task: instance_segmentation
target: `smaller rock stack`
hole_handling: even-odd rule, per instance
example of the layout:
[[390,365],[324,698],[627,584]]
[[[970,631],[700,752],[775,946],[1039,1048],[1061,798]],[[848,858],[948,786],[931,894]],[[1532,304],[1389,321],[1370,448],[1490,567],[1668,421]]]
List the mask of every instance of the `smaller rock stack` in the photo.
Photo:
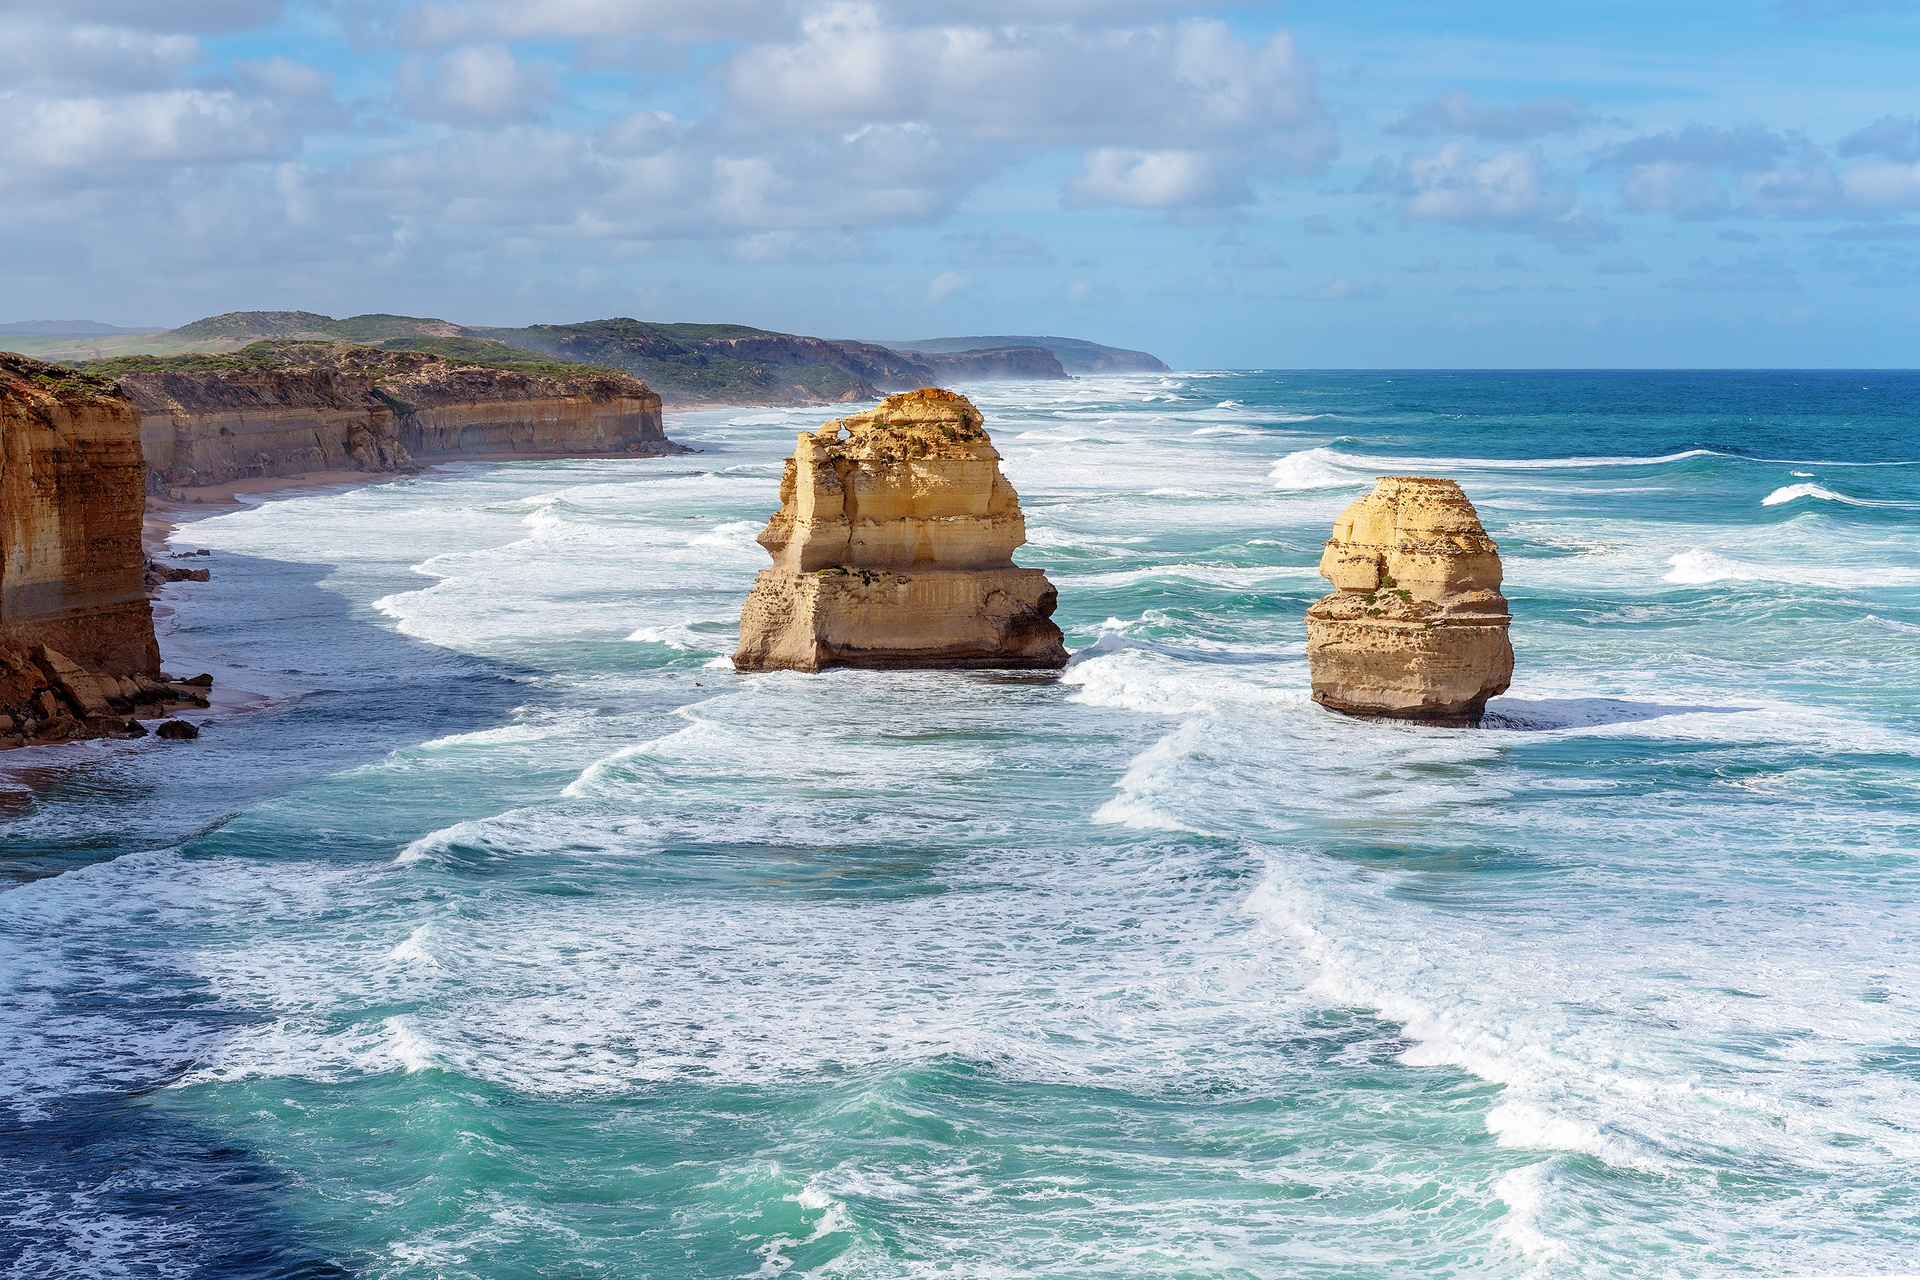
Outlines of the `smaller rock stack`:
[[1495,543],[1488,537],[1471,503],[1453,480],[1420,477],[1380,477],[1374,490],[1341,513],[1325,546],[1319,570],[1337,588],[1307,610],[1308,648],[1313,700],[1350,715],[1398,718],[1441,724],[1477,725],[1488,700],[1509,688],[1514,660],[1508,632],[1512,617],[1500,590],[1502,570]]
[[977,409],[960,394],[929,388],[890,397],[875,408],[800,435],[781,482],[781,507],[758,538],[776,563],[760,573],[744,609],[735,666],[740,671],[793,670],[815,672],[832,667],[1058,669],[1068,660],[1061,630],[1051,621],[1058,595],[1042,571],[1015,567],[1010,554],[1026,540],[1017,494],[1000,473],[997,454]]

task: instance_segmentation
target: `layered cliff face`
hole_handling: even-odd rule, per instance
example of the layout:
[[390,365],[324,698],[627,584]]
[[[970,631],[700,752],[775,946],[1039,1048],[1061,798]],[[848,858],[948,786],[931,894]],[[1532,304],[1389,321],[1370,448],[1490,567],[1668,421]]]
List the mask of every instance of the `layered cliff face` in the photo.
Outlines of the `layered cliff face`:
[[216,484],[242,478],[289,475],[330,470],[385,472],[408,469],[412,459],[397,437],[394,409],[378,396],[370,378],[318,366],[267,366],[226,370],[185,370],[129,374],[118,383],[140,407],[142,441],[153,490]]
[[138,413],[132,401],[104,380],[0,352],[0,742],[79,736],[93,719],[103,731],[115,708],[159,674],[159,655],[144,581],[141,536],[145,491]]
[[423,353],[324,343],[260,344],[232,356],[160,358],[105,365],[140,408],[151,488],[216,484],[253,476],[279,476],[331,470],[408,471],[421,459],[499,455],[659,454],[682,451],[662,431],[659,398],[638,380],[611,370],[466,364]]
[[583,371],[565,376],[436,361],[381,378],[377,390],[403,412],[398,424],[399,442],[417,458],[467,457],[501,453],[574,455],[598,453],[655,454],[686,451],[667,440],[662,429],[661,400],[640,380],[608,370]]
[[1061,631],[1051,620],[1058,596],[1041,571],[1015,567],[1010,554],[1026,540],[1017,494],[999,472],[999,459],[977,409],[963,396],[933,388],[889,397],[876,408],[799,436],[782,478],[781,506],[758,539],[774,559],[774,567],[760,573],[743,613],[736,668],[744,671],[864,668],[1059,668],[1067,659]]
[[1502,571],[1495,543],[1486,534],[1471,503],[1452,480],[1417,477],[1382,477],[1373,491],[1338,516],[1322,557],[1320,571],[1337,589],[1308,608],[1308,651],[1314,701],[1345,713],[1448,723],[1478,723],[1488,699],[1508,689],[1513,669],[1508,604],[1500,593]]

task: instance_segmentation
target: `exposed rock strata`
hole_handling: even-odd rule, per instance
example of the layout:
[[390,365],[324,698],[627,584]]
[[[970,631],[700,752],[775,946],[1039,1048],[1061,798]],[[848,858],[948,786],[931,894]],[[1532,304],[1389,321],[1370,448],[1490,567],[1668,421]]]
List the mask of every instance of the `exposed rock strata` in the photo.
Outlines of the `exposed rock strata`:
[[144,578],[141,526],[145,500],[138,413],[132,401],[106,381],[0,352],[0,746],[123,732],[125,714],[145,703],[157,711],[177,694],[159,681],[159,655]]
[[1313,700],[1348,714],[1460,724],[1478,723],[1488,699],[1507,690],[1513,672],[1509,607],[1500,592],[1502,571],[1495,543],[1487,535],[1472,505],[1454,481],[1419,477],[1381,477],[1374,490],[1341,513],[1325,546],[1319,570],[1337,589],[1308,608],[1307,629]]
[[659,398],[639,379],[603,369],[522,369],[452,362],[430,354],[327,343],[295,343],[241,353],[248,361],[219,357],[148,362],[159,367],[125,373],[118,383],[140,407],[151,491],[332,470],[391,472],[415,469],[421,460],[506,454],[613,454],[648,456],[685,451],[663,435]]
[[744,609],[735,667],[741,671],[794,670],[813,672],[832,667],[1058,669],[1067,659],[1061,630],[1051,621],[1058,595],[1041,571],[1016,567],[1010,556],[1026,539],[1017,494],[999,471],[999,458],[976,408],[963,396],[935,388],[890,397],[876,408],[800,435],[780,484],[782,504],[758,539],[774,558],[774,567],[761,572]]
[[0,354],[0,645],[17,648],[47,645],[93,670],[158,672],[159,660],[143,578],[141,535],[145,487],[138,412],[133,402],[109,384],[22,357]]

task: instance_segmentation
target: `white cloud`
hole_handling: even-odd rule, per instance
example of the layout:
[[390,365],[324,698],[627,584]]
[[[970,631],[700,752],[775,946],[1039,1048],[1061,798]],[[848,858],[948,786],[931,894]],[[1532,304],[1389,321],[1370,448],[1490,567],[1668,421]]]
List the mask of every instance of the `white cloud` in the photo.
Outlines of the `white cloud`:
[[951,271],[943,271],[934,277],[929,285],[927,293],[929,301],[937,303],[970,284],[972,279],[964,275]]
[[1100,148],[1083,156],[1084,173],[1068,180],[1062,199],[1067,208],[1114,206],[1154,209],[1227,206],[1249,202],[1253,197],[1244,177],[1223,157],[1204,152],[1186,151],[1145,152],[1118,148]]
[[[277,21],[285,7],[284,0],[167,0],[163,4],[150,0],[59,0],[57,11],[63,23],[134,27],[143,30],[201,33],[223,32],[262,27]],[[46,0],[0,0],[0,12],[48,16],[50,7]]]
[[1501,230],[1521,232],[1562,246],[1614,238],[1614,229],[1592,210],[1576,205],[1573,183],[1549,171],[1537,149],[1506,150],[1483,159],[1470,155],[1462,143],[1450,141],[1434,154],[1407,154],[1392,181],[1401,198],[1400,215],[1409,220],[1448,223],[1482,231]]
[[1561,133],[1574,133],[1600,120],[1580,99],[1568,96],[1542,96],[1516,106],[1478,106],[1471,91],[1459,90],[1438,95],[1434,99],[1408,109],[1402,119],[1384,129],[1387,134],[1408,136],[1465,135],[1492,141],[1521,141]]
[[1920,162],[1920,119],[1914,116],[1898,117],[1887,115],[1868,126],[1842,138],[1835,148],[1838,154],[1844,157],[1871,155],[1898,162]]
[[298,147],[298,133],[274,103],[229,92],[184,89],[111,98],[102,96],[31,99],[8,94],[0,98],[0,155],[18,171],[33,169],[80,175],[131,165],[189,165],[263,159],[290,153]]
[[1909,119],[1888,116],[1844,138],[1836,149],[1843,156],[1896,157],[1895,163],[1880,159],[1842,170],[1828,151],[1797,135],[1776,133],[1758,125],[1727,129],[1696,125],[1632,140],[1603,152],[1593,168],[1621,171],[1621,195],[1626,206],[1635,212],[1666,213],[1680,221],[1702,221],[1730,215],[1774,215],[1790,217],[1832,217],[1918,207],[1912,167],[1896,159],[1920,144],[1920,127]]
[[897,122],[925,125],[953,143],[996,148],[1004,156],[1054,147],[1082,148],[1085,171],[1065,189],[1067,204],[1170,208],[1251,200],[1248,178],[1319,172],[1332,158],[1336,141],[1309,67],[1284,31],[1262,46],[1248,45],[1220,22],[1196,20],[1165,26],[1086,28],[1065,24],[1012,26],[898,25],[871,4],[834,3],[813,12],[794,41],[761,43],[740,53],[725,73],[735,113],[815,132]]
[[1732,206],[1731,193],[1703,166],[1691,163],[1661,161],[1633,166],[1621,179],[1621,196],[1627,208],[1640,213],[1664,212],[1682,221],[1704,221],[1724,216]]
[[1869,164],[1850,170],[1841,180],[1847,203],[1853,208],[1863,211],[1887,211],[1920,209],[1920,164]]
[[11,91],[54,89],[119,92],[164,88],[204,58],[201,43],[191,35],[155,33],[114,26],[72,24],[0,14],[0,85]]
[[452,0],[418,5],[403,10],[394,25],[403,42],[418,47],[547,38],[584,39],[613,36],[648,36],[682,41],[754,38],[786,27],[788,8],[781,0],[704,0],[700,4],[679,0]]
[[395,100],[402,110],[419,119],[459,125],[498,125],[542,118],[545,106],[559,98],[560,92],[554,71],[545,65],[520,63],[504,45],[462,47],[430,59],[412,58],[403,61],[395,77]]

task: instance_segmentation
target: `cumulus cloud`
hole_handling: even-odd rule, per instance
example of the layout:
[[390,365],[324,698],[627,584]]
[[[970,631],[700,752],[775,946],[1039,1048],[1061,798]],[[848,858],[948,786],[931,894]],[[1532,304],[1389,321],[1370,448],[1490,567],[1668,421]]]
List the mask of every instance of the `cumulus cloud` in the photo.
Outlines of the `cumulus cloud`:
[[1848,171],[1840,180],[1849,208],[1865,212],[1873,212],[1920,209],[1920,164],[1870,164]]
[[186,89],[111,98],[102,96],[37,99],[0,98],[0,155],[14,168],[16,181],[29,171],[79,176],[131,166],[216,164],[272,158],[297,151],[301,134],[274,103],[225,91]]
[[158,33],[126,27],[57,22],[38,17],[0,13],[0,83],[13,92],[41,90],[94,91],[134,91],[166,88],[205,57],[199,39],[183,33]]
[[1490,141],[1524,141],[1561,133],[1575,133],[1600,120],[1582,100],[1569,96],[1542,96],[1516,106],[1480,106],[1470,91],[1460,90],[1437,95],[1433,100],[1410,107],[1403,118],[1383,130],[1389,135],[1430,136],[1463,135]]
[[1911,116],[1899,117],[1887,115],[1868,126],[1843,137],[1836,147],[1837,154],[1844,157],[1870,155],[1897,162],[1909,163],[1920,162],[1920,117]]
[[458,125],[497,125],[544,118],[544,107],[561,96],[554,70],[541,64],[522,64],[504,45],[462,47],[432,58],[410,58],[402,63],[395,77],[395,102],[402,110],[418,119]]
[[1537,149],[1513,149],[1482,158],[1471,155],[1457,140],[1430,154],[1407,154],[1397,169],[1379,164],[1362,189],[1390,191],[1399,196],[1399,214],[1408,220],[1447,223],[1479,231],[1514,231],[1566,247],[1615,238],[1615,229],[1591,209],[1578,205],[1572,181],[1551,171]]
[[[277,21],[285,8],[284,0],[170,0],[166,3],[155,3],[151,0],[60,0],[58,11],[62,22],[127,27],[143,30],[207,34],[262,27]],[[0,0],[0,14],[25,14],[45,16],[50,12],[45,0]]]
[[751,38],[774,33],[788,24],[788,6],[780,0],[704,0],[699,4],[681,0],[446,0],[407,7],[393,24],[401,42],[418,48],[532,39],[587,39],[623,36],[650,36],[686,41]]
[[1144,151],[1119,148],[1100,148],[1085,154],[1083,161],[1085,172],[1068,180],[1062,200],[1067,208],[1113,206],[1155,209],[1227,206],[1248,203],[1253,197],[1245,178],[1228,157],[1207,152],[1178,150]]
[[834,3],[811,14],[794,41],[761,43],[742,52],[726,73],[736,113],[818,131],[891,123],[923,124],[956,143],[1014,152],[1059,147],[1081,148],[1083,170],[1062,191],[1068,208],[1108,206],[1166,209],[1243,204],[1253,199],[1250,178],[1319,173],[1337,150],[1330,119],[1318,96],[1313,71],[1283,31],[1262,46],[1246,43],[1217,21],[1193,20],[1171,25],[1090,28],[1073,25],[902,25],[869,4]]
[[1884,116],[1880,121],[1841,140],[1841,155],[1897,157],[1841,169],[1832,154],[1799,135],[1777,133],[1756,124],[1733,129],[1696,125],[1634,139],[1603,152],[1594,162],[1593,171],[1619,171],[1623,204],[1634,212],[1665,213],[1681,221],[1706,221],[1734,214],[1819,217],[1920,208],[1920,165],[1897,160],[1909,147],[1909,120]]

